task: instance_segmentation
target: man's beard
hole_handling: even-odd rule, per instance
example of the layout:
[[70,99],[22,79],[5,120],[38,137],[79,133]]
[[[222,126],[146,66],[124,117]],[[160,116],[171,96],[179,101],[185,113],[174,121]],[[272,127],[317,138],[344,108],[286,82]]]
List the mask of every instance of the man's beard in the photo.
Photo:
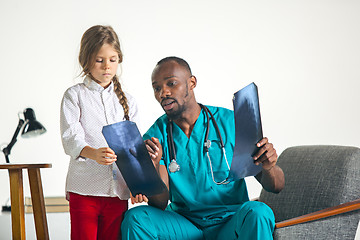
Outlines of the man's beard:
[[184,105],[179,105],[177,101],[178,106],[179,106],[178,110],[175,111],[173,110],[169,112],[166,112],[167,115],[169,119],[173,120],[177,120],[177,119],[181,118],[183,112],[185,112],[186,108],[186,106]]
[[[171,112],[167,113],[166,113],[169,119],[173,120],[177,120],[177,119],[181,118],[183,112],[185,112],[187,108],[185,102],[185,100],[181,106],[178,101],[175,99],[174,99],[176,103],[179,107],[177,111],[172,110]],[[186,82],[186,92],[184,98],[184,100],[188,98],[189,96],[188,85]]]

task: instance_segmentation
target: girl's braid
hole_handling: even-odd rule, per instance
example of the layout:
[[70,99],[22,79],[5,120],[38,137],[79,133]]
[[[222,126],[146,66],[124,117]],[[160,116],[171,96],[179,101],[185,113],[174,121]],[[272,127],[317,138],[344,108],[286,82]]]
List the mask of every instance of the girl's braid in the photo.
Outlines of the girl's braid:
[[119,101],[122,106],[124,110],[124,118],[127,120],[129,120],[129,110],[128,101],[121,87],[121,85],[119,81],[117,76],[116,75],[113,77],[114,89],[114,90],[116,94],[119,99]]

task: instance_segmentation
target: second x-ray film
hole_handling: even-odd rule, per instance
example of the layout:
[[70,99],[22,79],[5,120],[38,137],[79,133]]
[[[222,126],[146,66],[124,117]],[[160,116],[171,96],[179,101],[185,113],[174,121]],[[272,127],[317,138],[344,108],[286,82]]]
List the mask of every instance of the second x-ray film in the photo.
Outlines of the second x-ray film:
[[252,156],[257,152],[258,148],[255,144],[263,138],[259,104],[257,86],[253,83],[252,83],[235,93],[233,100],[235,120],[235,144],[233,157],[228,180],[234,180],[243,178],[249,176],[254,176],[260,172],[262,168],[261,165],[255,165]]

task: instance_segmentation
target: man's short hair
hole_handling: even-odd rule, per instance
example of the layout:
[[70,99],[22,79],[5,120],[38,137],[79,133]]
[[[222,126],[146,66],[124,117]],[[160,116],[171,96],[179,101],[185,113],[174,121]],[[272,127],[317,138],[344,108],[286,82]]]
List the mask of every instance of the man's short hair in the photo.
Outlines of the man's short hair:
[[184,67],[188,70],[191,75],[192,75],[191,69],[189,65],[184,59],[174,56],[171,56],[164,58],[159,61],[156,66],[158,66],[164,63],[171,62],[169,61],[174,61],[180,65]]

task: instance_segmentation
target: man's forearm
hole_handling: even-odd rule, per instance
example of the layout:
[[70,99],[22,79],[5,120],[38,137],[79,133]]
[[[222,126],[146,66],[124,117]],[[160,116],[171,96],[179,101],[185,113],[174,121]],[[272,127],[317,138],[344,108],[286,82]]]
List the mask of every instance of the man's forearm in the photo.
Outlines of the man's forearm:
[[159,208],[163,210],[165,209],[168,203],[169,199],[169,193],[168,188],[169,190],[168,178],[168,174],[165,166],[157,164],[154,164],[154,166],[160,177],[166,186],[166,191],[165,189],[163,193],[150,197],[149,196],[149,200],[148,204],[151,206]]
[[271,192],[278,193],[284,188],[285,182],[284,174],[281,168],[276,165],[269,170],[265,170],[263,169],[256,177],[259,182],[260,182],[265,190]]
[[166,190],[162,193],[151,197],[149,197],[148,205],[164,210],[167,206],[169,198],[169,195],[168,190]]

